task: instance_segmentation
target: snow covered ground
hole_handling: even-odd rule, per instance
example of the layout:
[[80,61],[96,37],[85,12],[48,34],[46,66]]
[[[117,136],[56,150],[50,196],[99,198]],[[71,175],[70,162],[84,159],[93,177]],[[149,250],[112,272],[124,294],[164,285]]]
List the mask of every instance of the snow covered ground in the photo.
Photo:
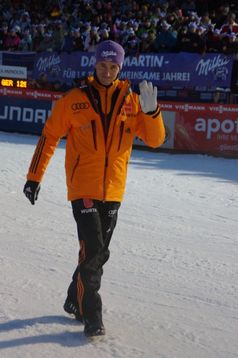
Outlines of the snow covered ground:
[[218,158],[200,155],[180,155],[134,151],[129,169],[125,199],[120,210],[118,223],[111,245],[111,257],[105,268],[101,292],[104,305],[104,318],[107,334],[102,340],[90,341],[84,337],[82,326],[64,313],[62,307],[71,276],[77,261],[78,242],[70,205],[66,200],[64,168],[64,140],[59,146],[49,166],[43,182],[38,202],[33,207],[23,195],[22,190],[25,180],[25,175],[38,137],[33,136],[0,133],[0,285],[0,358],[57,358],[61,357],[100,358],[238,358],[238,171],[237,160]]

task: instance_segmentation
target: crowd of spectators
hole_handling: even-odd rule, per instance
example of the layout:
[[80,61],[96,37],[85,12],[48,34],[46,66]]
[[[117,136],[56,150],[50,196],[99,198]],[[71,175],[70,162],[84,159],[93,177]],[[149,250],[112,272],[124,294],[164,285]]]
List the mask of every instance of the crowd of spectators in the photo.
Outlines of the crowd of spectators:
[[68,52],[77,51],[94,51],[97,44],[106,39],[112,39],[120,43],[124,46],[127,55],[136,56],[140,53],[157,52],[177,52],[181,51],[201,53],[210,52],[220,52],[228,54],[238,53],[238,6],[235,1],[180,0],[148,0],[144,1],[122,0],[113,1],[91,0],[71,0],[67,1],[59,0],[40,1],[36,0],[2,0],[0,6],[0,51],[64,51]]

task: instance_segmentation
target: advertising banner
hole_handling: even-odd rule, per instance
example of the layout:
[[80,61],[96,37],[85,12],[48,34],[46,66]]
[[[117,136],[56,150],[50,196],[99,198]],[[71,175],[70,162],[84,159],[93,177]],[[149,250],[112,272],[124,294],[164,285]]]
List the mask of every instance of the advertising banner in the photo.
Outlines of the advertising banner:
[[[152,54],[142,54],[136,57],[126,57],[120,76],[123,79],[128,78],[134,84],[136,84],[144,79],[151,81],[156,85],[162,88],[189,88],[200,87],[212,89],[219,87],[225,88],[229,88],[231,83],[231,76],[233,64],[233,56],[227,56],[223,54],[207,54],[203,55],[192,53],[156,53]],[[95,61],[93,53],[80,52],[66,53],[59,53],[45,52],[35,54],[33,77],[35,79],[39,78],[42,74],[47,74],[49,80],[54,81],[58,80],[66,84],[70,85],[75,78],[80,78],[92,73]]]
[[14,66],[10,66],[0,65],[0,77],[17,78],[26,79],[27,77],[27,69],[26,67]]
[[6,97],[0,95],[0,130],[18,132],[23,133],[40,134],[44,125],[46,120],[50,113],[52,105],[52,102],[50,101],[39,99],[37,101],[34,99],[17,96],[18,97]]
[[226,88],[230,87],[233,62],[233,57],[220,54],[206,54],[202,56],[200,54],[192,53],[159,53],[157,54],[143,54],[136,57],[127,57],[124,63],[121,75],[122,78],[127,78],[133,82],[137,83],[144,79],[151,81],[156,85],[163,88],[185,88],[202,87],[211,88],[222,87]]
[[[173,103],[163,103],[161,106],[163,111],[174,113],[175,121],[174,131],[169,130],[167,137],[170,138],[170,142],[173,141],[173,148],[176,150],[181,150],[191,152],[199,152],[216,154],[234,156],[238,156],[238,106],[232,105],[199,104]],[[165,115],[164,117],[166,128],[168,128],[169,118]]]
[[74,79],[83,77],[92,74],[95,61],[93,53],[80,52],[64,53],[59,53],[45,52],[36,54],[34,64],[33,78],[35,79],[39,78],[43,74],[47,74],[49,81],[59,81],[66,84],[71,85]]
[[[170,102],[160,102],[166,130],[166,138],[164,143],[161,148],[180,151],[204,153],[233,156],[238,157],[238,105],[212,104],[190,103]],[[36,134],[40,134],[46,120],[50,113],[54,101],[61,97],[63,94],[46,91],[36,91],[24,89],[14,89],[0,88],[0,130],[22,132]],[[136,139],[135,144],[140,145],[144,145],[141,140]]]

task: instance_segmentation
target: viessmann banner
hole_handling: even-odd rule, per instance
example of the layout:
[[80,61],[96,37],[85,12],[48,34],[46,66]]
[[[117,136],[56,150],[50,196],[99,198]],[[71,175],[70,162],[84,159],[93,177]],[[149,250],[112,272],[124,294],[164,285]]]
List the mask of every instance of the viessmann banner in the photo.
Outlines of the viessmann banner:
[[[207,153],[233,156],[238,157],[238,106],[236,105],[189,103],[178,103],[162,102],[161,106],[166,129],[166,139],[162,147],[163,149],[181,150],[189,152]],[[0,130],[22,132],[27,133],[40,134],[43,127],[50,113],[55,100],[61,97],[62,93],[57,93],[45,91],[36,91],[24,89],[14,89],[0,88]],[[138,139],[134,143],[143,146],[143,142]]]
[[[203,55],[190,53],[160,53],[156,54],[142,54],[137,57],[126,57],[121,74],[121,79],[128,78],[134,85],[144,79],[151,81],[156,85],[162,88],[173,88],[177,87],[184,88],[194,87],[217,88],[215,87],[229,88],[231,83],[231,77],[233,62],[233,57],[222,54],[207,54]],[[95,60],[93,53],[75,52],[70,54],[66,53],[48,53],[39,53],[35,55],[33,72],[33,76],[36,80],[42,73],[47,73],[49,80],[53,81],[57,80],[70,85],[75,78],[79,78],[92,73]]]
[[200,152],[233,156],[238,156],[238,106],[236,105],[188,103],[162,103],[161,106],[164,116],[167,136],[164,145],[164,147],[191,152]]

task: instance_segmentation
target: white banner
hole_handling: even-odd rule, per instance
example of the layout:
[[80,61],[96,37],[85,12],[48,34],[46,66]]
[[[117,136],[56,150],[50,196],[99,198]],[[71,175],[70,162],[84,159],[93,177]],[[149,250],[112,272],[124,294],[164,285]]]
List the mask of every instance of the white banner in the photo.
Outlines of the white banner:
[[28,79],[27,78],[27,69],[26,67],[14,66],[10,66],[0,65],[0,77],[7,78]]

